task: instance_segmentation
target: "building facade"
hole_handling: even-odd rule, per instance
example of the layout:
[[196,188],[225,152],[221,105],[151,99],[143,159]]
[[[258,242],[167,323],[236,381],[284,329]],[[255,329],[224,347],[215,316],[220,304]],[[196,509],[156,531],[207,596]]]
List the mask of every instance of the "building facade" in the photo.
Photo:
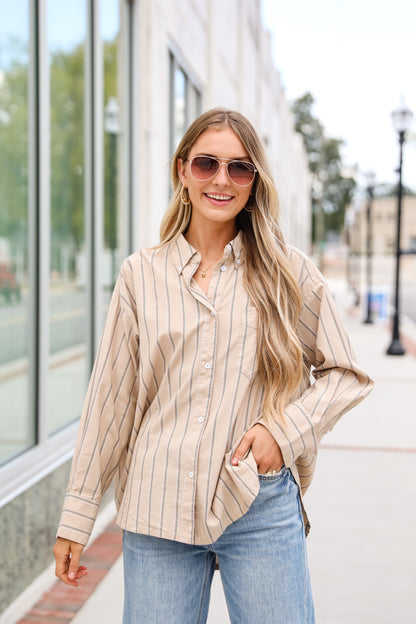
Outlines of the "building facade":
[[184,130],[199,113],[216,105],[238,109],[254,123],[267,148],[280,195],[283,227],[287,240],[309,253],[310,227],[309,173],[301,139],[294,131],[290,108],[271,59],[270,39],[262,24],[260,0],[71,0],[70,4],[51,0],[15,0],[12,12],[6,2],[0,1],[0,368],[0,528],[3,565],[0,570],[0,613],[51,563],[51,551],[67,479],[81,407],[112,288],[122,259],[136,248],[157,243],[160,221],[170,197],[169,160]]
[[[383,256],[395,254],[396,250],[397,220],[397,197],[377,197],[372,200],[371,212],[372,252],[377,256]],[[354,254],[365,254],[367,242],[367,200],[360,200],[355,207],[349,207],[349,226],[350,248]],[[404,196],[402,200],[401,245],[401,250],[416,252],[416,196]]]

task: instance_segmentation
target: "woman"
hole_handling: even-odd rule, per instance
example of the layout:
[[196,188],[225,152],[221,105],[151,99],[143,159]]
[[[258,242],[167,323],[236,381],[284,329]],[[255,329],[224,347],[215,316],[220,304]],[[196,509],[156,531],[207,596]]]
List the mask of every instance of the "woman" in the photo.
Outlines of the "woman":
[[157,248],[136,252],[124,262],[114,292],[85,403],[69,485],[55,548],[57,576],[72,586],[87,573],[79,560],[92,528],[102,494],[115,477],[118,523],[124,531],[123,544],[125,579],[124,624],[192,624],[206,622],[212,576],[218,562],[232,624],[276,623],[291,624],[314,621],[305,543],[308,525],[301,497],[312,481],[319,441],[345,411],[363,399],[373,386],[371,380],[358,368],[325,282],[317,269],[301,252],[285,245],[278,223],[278,199],[261,142],[248,120],[236,112],[216,108],[200,116],[187,131],[174,156],[172,166],[174,195],[161,227],[161,243]]

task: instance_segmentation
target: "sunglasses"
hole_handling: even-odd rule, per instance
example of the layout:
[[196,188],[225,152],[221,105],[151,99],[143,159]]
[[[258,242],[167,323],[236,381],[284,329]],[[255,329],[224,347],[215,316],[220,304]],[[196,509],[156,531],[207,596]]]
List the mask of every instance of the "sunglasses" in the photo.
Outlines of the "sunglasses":
[[253,181],[257,171],[253,163],[247,161],[243,161],[230,159],[221,159],[211,156],[202,156],[195,157],[189,161],[191,172],[194,178],[200,181],[206,181],[214,177],[218,172],[223,163],[226,167],[227,173],[231,181],[238,186],[249,186]]

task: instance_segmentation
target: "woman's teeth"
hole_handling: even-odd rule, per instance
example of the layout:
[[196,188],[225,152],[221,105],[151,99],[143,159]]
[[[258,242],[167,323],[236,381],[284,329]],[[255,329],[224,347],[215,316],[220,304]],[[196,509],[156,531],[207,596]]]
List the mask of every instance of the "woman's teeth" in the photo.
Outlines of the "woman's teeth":
[[207,193],[206,195],[210,198],[214,199],[215,200],[222,201],[231,199],[231,196],[222,195],[216,194],[211,194]]

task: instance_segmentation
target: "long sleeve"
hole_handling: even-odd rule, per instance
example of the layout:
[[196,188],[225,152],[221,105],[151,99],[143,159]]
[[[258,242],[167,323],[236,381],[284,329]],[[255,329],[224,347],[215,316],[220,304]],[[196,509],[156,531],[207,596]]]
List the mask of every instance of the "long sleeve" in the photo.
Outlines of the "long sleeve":
[[358,366],[348,337],[342,323],[327,284],[318,270],[309,260],[303,257],[302,269],[299,275],[304,301],[299,321],[298,331],[303,347],[306,360],[315,379],[313,383],[306,379],[303,392],[286,406],[284,425],[276,421],[270,426],[261,419],[261,423],[268,427],[280,446],[285,465],[291,468],[296,462],[305,490],[313,474],[308,475],[308,470],[316,457],[318,446],[324,434],[331,430],[342,415],[366,397],[373,387],[373,382]]
[[138,388],[138,356],[139,340],[136,308],[131,284],[133,283],[129,262],[125,261],[114,290],[89,385],[82,413],[67,493],[65,498],[61,520],[57,535],[86,545],[94,523],[102,496],[119,469],[120,458],[126,453],[134,422]]

